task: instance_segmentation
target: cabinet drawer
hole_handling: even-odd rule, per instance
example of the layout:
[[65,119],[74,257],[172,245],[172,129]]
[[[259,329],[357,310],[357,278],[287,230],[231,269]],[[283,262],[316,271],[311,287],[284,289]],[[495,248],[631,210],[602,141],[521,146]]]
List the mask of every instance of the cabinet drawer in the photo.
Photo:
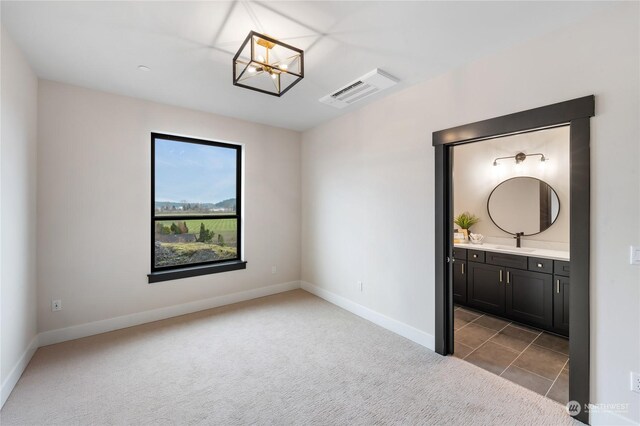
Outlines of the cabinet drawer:
[[495,265],[508,267],[527,270],[527,263],[527,257],[522,256],[491,252],[486,252],[486,263]]
[[453,258],[459,260],[466,260],[467,258],[467,249],[462,248],[458,248],[454,247],[453,250]]
[[555,260],[554,263],[554,274],[569,277],[570,275],[570,263],[569,261],[565,261]]
[[553,273],[553,260],[548,259],[528,257],[528,270],[538,272],[549,273],[549,274]]
[[469,249],[467,255],[469,260],[474,262],[483,263],[485,262],[485,252],[483,251],[477,250],[473,250]]

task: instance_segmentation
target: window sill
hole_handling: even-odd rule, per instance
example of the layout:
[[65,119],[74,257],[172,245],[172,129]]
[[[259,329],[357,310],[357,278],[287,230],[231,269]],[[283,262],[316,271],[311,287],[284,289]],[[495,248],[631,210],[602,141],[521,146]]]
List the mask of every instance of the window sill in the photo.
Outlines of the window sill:
[[234,261],[209,265],[194,267],[189,267],[164,271],[159,271],[148,274],[148,279],[150,284],[159,282],[198,276],[230,271],[237,270],[246,269],[246,261],[237,260]]

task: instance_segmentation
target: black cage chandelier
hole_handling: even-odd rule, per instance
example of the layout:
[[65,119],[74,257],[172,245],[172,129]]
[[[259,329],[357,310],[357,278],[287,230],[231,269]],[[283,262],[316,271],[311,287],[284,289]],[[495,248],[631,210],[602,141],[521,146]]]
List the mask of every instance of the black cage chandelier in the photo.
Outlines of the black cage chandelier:
[[245,88],[280,97],[289,90],[304,77],[304,51],[257,32],[251,31],[236,54],[233,59],[233,84]]

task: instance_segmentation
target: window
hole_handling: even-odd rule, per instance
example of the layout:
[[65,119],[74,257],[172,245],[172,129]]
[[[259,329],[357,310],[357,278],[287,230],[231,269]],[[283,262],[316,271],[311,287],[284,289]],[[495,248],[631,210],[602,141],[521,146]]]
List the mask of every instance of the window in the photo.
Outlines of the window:
[[151,261],[151,273],[148,281],[153,282],[245,268],[246,262],[241,261],[241,147],[237,145],[152,133],[152,166]]

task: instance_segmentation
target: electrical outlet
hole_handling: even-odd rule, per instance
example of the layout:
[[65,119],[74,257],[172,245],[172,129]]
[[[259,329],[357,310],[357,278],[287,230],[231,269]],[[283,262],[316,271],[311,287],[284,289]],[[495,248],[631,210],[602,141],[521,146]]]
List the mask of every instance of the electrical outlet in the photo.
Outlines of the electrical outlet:
[[639,373],[631,372],[631,389],[633,392],[640,393],[640,375]]
[[276,274],[277,270],[277,267],[276,266],[272,266],[271,271],[272,274]]
[[361,281],[357,281],[357,285],[360,292],[364,291],[363,290],[363,282]]
[[52,311],[58,311],[62,310],[62,303],[60,299],[55,299],[57,300],[52,300],[51,305]]

